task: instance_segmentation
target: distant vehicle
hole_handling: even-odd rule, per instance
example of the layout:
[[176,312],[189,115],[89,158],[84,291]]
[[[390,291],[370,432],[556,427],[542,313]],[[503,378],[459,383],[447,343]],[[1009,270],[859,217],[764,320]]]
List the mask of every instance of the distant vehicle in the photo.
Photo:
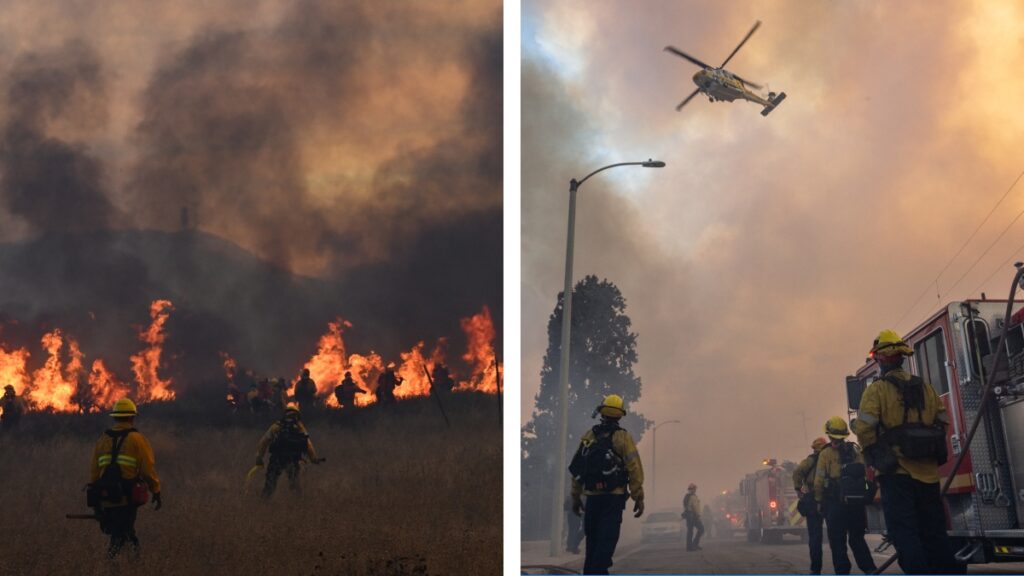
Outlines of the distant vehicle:
[[715,496],[712,502],[712,515],[711,522],[714,526],[716,536],[724,538],[731,538],[737,535],[746,533],[746,501],[743,495],[736,490],[730,491],[726,490]]
[[649,515],[642,524],[642,540],[644,543],[656,541],[680,541],[683,539],[684,531],[680,512],[657,512]]
[[[947,511],[947,529],[958,558],[963,562],[978,563],[1024,560],[1024,420],[1024,302],[1016,301],[1009,326],[1004,326],[1006,300],[967,300],[948,303],[903,337],[916,353],[905,362],[904,368],[930,382],[946,407],[950,423],[947,429],[948,462],[938,469],[944,483],[962,450],[969,451],[944,498]],[[863,390],[880,375],[877,363],[870,357],[846,381],[849,415],[856,418]],[[964,446],[968,430],[981,408],[980,391],[986,378],[996,387],[993,403],[983,417],[970,446]],[[885,527],[879,500],[868,506],[868,527],[871,532],[884,533]],[[1005,329],[1008,364],[993,375],[992,364],[1000,337]]]
[[746,525],[748,541],[770,544],[780,543],[786,534],[798,535],[803,541],[807,538],[805,518],[795,509],[799,498],[792,483],[792,474],[796,465],[792,462],[786,461],[779,465],[775,459],[766,459],[762,463],[766,468],[747,475],[740,483],[740,492],[746,499]]
[[746,88],[749,86],[757,90],[761,90],[763,86],[746,80],[735,74],[724,69],[724,67],[759,27],[762,22],[758,21],[739,44],[720,66],[713,67],[699,60],[672,46],[667,46],[665,50],[683,58],[702,68],[693,77],[693,81],[698,87],[676,107],[677,112],[700,92],[706,94],[711,102],[720,101],[731,102],[739,98],[753,102],[763,106],[761,116],[767,116],[786,96],[785,92],[779,93],[769,92],[767,96],[762,96]]

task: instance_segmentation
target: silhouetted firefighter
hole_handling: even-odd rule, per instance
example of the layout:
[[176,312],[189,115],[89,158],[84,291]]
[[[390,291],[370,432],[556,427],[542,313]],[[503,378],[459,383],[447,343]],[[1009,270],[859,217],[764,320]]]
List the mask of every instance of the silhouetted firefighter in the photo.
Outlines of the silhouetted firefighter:
[[359,388],[352,377],[351,372],[345,372],[344,378],[338,386],[336,386],[334,391],[335,397],[341,407],[346,408],[355,407],[355,396]]
[[16,395],[14,387],[8,384],[4,388],[4,393],[2,398],[0,398],[0,407],[2,407],[2,414],[0,414],[0,428],[4,432],[11,432],[18,427],[20,420],[26,409],[24,400]]
[[397,376],[394,371],[394,365],[392,362],[378,378],[378,384],[376,392],[378,400],[381,404],[393,404],[395,401],[394,389],[405,380],[401,377]]
[[303,408],[312,408],[315,401],[317,390],[315,382],[310,376],[310,371],[307,369],[303,369],[302,374],[295,386],[294,397],[297,403]]
[[434,366],[432,375],[433,385],[432,390],[435,390],[443,394],[449,393],[453,390],[455,383],[453,379],[451,378],[447,367],[439,363]]
[[277,482],[281,474],[286,472],[289,480],[289,488],[294,491],[299,491],[299,475],[302,458],[307,457],[313,464],[319,464],[325,460],[318,458],[306,428],[300,420],[299,406],[290,403],[285,409],[285,416],[273,424],[259,441],[256,460],[256,466],[262,466],[264,455],[269,448],[270,458],[266,472],[266,477],[263,493],[264,498],[270,498],[276,489]]

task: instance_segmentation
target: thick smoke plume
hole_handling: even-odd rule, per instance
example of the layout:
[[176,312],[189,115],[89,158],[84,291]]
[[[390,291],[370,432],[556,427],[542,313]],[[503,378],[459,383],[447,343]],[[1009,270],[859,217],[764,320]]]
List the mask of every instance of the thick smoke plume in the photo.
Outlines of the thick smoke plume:
[[0,74],[3,108],[0,121],[0,315],[7,344],[38,347],[39,333],[60,327],[123,378],[132,372],[127,360],[152,300],[173,300],[176,312],[167,321],[167,355],[177,359],[177,379],[187,386],[221,372],[220,351],[231,353],[245,367],[286,377],[307,358],[326,322],[340,315],[353,321],[352,346],[394,356],[419,339],[459,335],[459,319],[489,305],[501,330],[501,11],[499,2],[393,5],[371,2],[338,3],[316,0],[287,3],[268,1],[219,3],[162,2],[95,9],[87,13],[15,2],[0,26]]

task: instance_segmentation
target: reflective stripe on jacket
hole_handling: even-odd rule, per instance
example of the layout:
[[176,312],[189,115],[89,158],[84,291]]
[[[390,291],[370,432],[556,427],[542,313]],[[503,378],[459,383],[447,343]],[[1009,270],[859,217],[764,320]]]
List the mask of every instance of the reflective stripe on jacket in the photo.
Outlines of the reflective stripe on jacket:
[[[141,478],[147,485],[152,493],[159,493],[161,488],[160,481],[155,470],[155,461],[152,449],[147,439],[140,432],[136,431],[130,433],[122,440],[116,463],[120,466],[122,478],[129,479]],[[114,438],[104,433],[96,443],[91,462],[91,471],[90,482],[96,482],[101,476],[106,467],[111,464],[111,454]],[[118,422],[112,428],[115,432],[132,428],[132,423]]]

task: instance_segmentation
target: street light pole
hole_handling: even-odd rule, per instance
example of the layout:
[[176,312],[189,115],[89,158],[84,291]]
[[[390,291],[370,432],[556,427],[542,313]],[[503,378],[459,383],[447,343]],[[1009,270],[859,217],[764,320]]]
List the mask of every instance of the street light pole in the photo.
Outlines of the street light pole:
[[572,295],[572,275],[576,198],[578,189],[587,179],[604,170],[620,166],[633,165],[654,168],[665,167],[665,162],[649,160],[645,162],[631,162],[611,164],[594,171],[578,181],[574,178],[570,182],[570,194],[563,302],[559,379],[559,418],[560,422],[559,431],[558,466],[555,471],[555,479],[551,510],[550,555],[557,556],[560,550],[565,490],[564,474],[566,469],[566,458],[568,427],[568,385]]
[[657,428],[665,424],[680,423],[680,420],[671,420],[656,424],[653,428],[652,433],[653,439],[652,444],[652,493],[651,502],[656,503],[656,434]]

